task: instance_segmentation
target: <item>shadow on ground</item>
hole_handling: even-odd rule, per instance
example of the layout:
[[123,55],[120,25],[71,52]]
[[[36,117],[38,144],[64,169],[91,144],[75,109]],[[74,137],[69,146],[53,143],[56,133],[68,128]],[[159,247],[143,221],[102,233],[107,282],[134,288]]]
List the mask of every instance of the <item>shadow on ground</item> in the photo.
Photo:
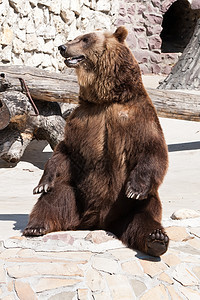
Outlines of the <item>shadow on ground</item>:
[[16,222],[14,224],[13,230],[19,230],[23,231],[26,226],[28,222],[28,219],[29,215],[27,214],[0,214],[0,221],[12,221]]
[[168,151],[171,152],[181,151],[196,150],[200,149],[200,141],[196,141],[198,142],[190,142],[186,143],[172,144],[168,145]]

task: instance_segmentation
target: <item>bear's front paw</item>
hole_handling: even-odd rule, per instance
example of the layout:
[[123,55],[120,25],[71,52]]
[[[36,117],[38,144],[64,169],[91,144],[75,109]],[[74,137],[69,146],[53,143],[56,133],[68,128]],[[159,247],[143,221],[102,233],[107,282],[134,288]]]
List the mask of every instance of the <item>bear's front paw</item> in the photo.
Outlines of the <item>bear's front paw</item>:
[[149,189],[143,187],[143,189],[141,186],[137,186],[136,183],[133,188],[133,186],[130,181],[129,183],[128,181],[126,191],[126,195],[129,199],[130,198],[138,200],[141,200],[146,199],[148,195]]
[[43,184],[40,184],[33,189],[33,194],[35,194],[44,193],[42,192],[47,193],[51,188],[51,186],[47,183]]
[[23,232],[23,236],[41,236],[46,234],[47,233],[47,229],[46,229],[43,227],[38,227],[34,226],[36,227],[26,227]]

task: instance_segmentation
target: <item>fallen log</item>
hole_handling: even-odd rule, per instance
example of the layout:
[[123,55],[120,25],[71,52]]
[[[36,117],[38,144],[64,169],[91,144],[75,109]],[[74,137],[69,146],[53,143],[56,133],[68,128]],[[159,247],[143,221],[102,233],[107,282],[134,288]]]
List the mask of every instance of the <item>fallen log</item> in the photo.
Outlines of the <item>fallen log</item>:
[[[48,72],[38,68],[22,66],[0,66],[1,82],[3,78],[4,86],[6,85],[6,89],[18,91],[22,91],[22,88],[20,78],[24,79],[27,85],[31,95],[33,99],[37,99],[45,101],[61,102],[65,102],[70,103],[70,102],[77,103],[78,101],[77,97],[78,91],[78,87],[77,80],[75,75],[71,69],[66,69],[66,73],[60,74],[62,73]],[[2,83],[0,83],[0,91],[2,91]]]
[[[0,101],[4,110],[2,112],[0,107],[0,117],[2,116],[1,120],[2,130],[0,130],[0,157],[6,161],[14,163],[18,162],[23,154],[26,148],[33,139],[47,140],[53,149],[62,138],[63,140],[65,121],[62,116],[60,106],[55,102],[47,102],[35,100],[39,114],[37,115],[29,101],[28,97],[21,92],[12,90],[0,92]],[[3,117],[5,108],[7,113],[6,118]]]
[[[22,91],[22,90],[19,78],[23,78],[25,81],[30,91],[32,98],[45,101],[52,101],[68,103],[78,103],[78,93],[79,89],[76,76],[71,69],[66,69],[66,73],[52,73],[36,68],[20,66],[0,66],[0,73],[3,73],[10,84],[9,90],[12,89]],[[181,119],[195,121],[200,121],[200,94],[194,94],[188,91],[187,93],[178,91],[153,89],[147,88],[147,90],[158,112],[158,116],[164,117]]]
[[193,93],[187,91],[183,92],[184,91],[168,90],[163,90],[153,89],[147,88],[148,93],[154,104],[158,113],[159,117],[163,117],[170,118],[185,120],[194,121],[200,121],[200,93],[193,94]]

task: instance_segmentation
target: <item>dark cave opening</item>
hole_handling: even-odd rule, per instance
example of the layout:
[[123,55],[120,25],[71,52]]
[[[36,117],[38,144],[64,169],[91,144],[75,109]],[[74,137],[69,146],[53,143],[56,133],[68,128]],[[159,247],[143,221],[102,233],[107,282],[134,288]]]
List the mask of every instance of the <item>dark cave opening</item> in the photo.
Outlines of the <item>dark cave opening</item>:
[[200,16],[200,10],[192,10],[188,1],[189,0],[178,0],[172,4],[168,10],[164,15],[162,25],[163,29],[160,35],[162,40],[161,51],[164,53],[174,53],[183,52],[184,49],[189,42],[193,34],[197,20]]

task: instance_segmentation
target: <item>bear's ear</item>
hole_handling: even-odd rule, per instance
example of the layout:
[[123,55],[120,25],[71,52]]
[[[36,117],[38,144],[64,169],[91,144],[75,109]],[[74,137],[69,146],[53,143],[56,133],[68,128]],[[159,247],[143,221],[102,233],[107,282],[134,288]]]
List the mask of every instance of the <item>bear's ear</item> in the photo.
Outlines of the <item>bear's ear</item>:
[[116,31],[114,32],[113,36],[121,43],[123,43],[126,38],[128,34],[128,33],[127,29],[123,26],[119,26],[121,27],[118,27]]

